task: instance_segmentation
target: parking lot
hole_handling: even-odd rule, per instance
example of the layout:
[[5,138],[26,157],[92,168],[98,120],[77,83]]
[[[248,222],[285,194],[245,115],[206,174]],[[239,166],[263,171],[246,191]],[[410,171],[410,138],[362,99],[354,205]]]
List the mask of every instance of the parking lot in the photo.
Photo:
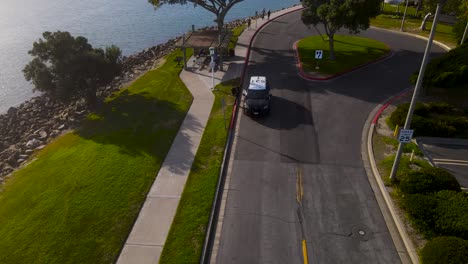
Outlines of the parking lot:
[[447,170],[455,176],[462,187],[466,190],[468,187],[468,139],[456,139],[434,138],[418,138],[418,144],[429,160],[433,165]]

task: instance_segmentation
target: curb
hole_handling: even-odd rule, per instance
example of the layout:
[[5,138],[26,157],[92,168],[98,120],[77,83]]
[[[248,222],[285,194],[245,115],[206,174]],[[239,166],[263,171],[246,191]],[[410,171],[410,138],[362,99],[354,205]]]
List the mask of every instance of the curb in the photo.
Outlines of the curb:
[[[209,221],[205,235],[205,239],[200,260],[201,264],[209,263],[212,253],[211,251],[214,243],[216,232],[216,224],[219,217],[219,212],[221,205],[221,201],[223,194],[223,188],[229,164],[229,160],[235,131],[234,130],[234,125],[237,121],[239,100],[239,96],[237,95],[234,105],[233,111],[231,115],[231,119],[224,153],[219,175],[211,212]],[[242,72],[240,80],[240,86],[242,86],[249,60],[251,48],[253,41],[261,29],[271,22],[281,17],[294,12],[304,9],[305,8],[293,9],[267,21],[256,29],[249,42]]]
[[413,86],[407,88],[400,93],[394,96],[389,99],[387,99],[379,109],[375,115],[375,116],[372,121],[372,124],[376,124],[380,116],[385,109],[394,101],[399,98],[403,96],[407,93],[412,89],[413,89]]
[[[296,62],[297,60],[297,66],[299,69],[299,74],[302,78],[310,80],[323,81],[333,79],[340,76],[344,75],[348,73],[365,67],[370,65],[381,61],[384,60],[393,55],[393,49],[392,51],[389,47],[390,51],[386,54],[372,61],[367,62],[361,65],[345,70],[341,72],[324,77],[314,77],[304,72],[302,64],[298,53],[297,44],[300,41],[296,41],[293,45],[293,48],[295,52]],[[385,45],[388,47],[386,44]]]
[[[395,226],[397,232],[391,232],[393,226],[391,226],[386,222],[395,245],[397,247],[395,239],[399,238],[394,236],[398,235],[402,242],[405,250],[409,257],[408,262],[415,264],[420,264],[418,254],[403,225],[395,211],[395,207],[389,193],[386,188],[375,163],[375,158],[373,152],[373,147],[372,143],[373,139],[373,134],[376,122],[385,108],[392,102],[406,93],[412,88],[410,87],[386,100],[374,108],[369,115],[363,130],[362,155],[366,155],[367,161],[370,166],[369,171],[365,170],[369,179],[376,182],[377,186],[370,184],[375,194],[380,193],[381,194],[386,207],[391,217],[391,220]],[[381,208],[382,213],[385,217],[387,212]],[[403,263],[405,263],[402,258],[400,251],[399,254]],[[366,130],[368,127],[367,136],[366,134]]]
[[[387,29],[373,26],[370,26],[370,29],[371,28],[379,30],[391,32],[404,35],[413,37],[428,41],[428,38],[426,37],[415,34],[413,34],[406,32],[402,32],[400,31]],[[452,48],[443,43],[439,42],[440,41],[433,40],[433,43],[437,45],[447,51],[450,51]]]

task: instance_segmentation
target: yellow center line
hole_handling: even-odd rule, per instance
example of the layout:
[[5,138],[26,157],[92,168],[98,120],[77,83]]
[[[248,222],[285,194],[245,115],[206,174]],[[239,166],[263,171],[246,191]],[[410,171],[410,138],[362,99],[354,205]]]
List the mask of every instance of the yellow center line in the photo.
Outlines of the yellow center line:
[[299,179],[299,169],[297,169],[296,172],[296,199],[299,204],[301,202],[300,197],[299,190],[300,186]]
[[299,181],[300,185],[299,188],[300,186],[299,192],[300,190],[300,199],[302,202],[303,196],[303,182],[302,171],[303,170],[299,169]]
[[300,168],[301,167],[298,167],[296,173],[297,173],[296,184],[296,198],[298,203],[301,203],[303,196],[303,185],[302,176],[302,172]]
[[308,264],[308,258],[307,249],[306,240],[302,240],[302,244],[303,256],[304,264]]

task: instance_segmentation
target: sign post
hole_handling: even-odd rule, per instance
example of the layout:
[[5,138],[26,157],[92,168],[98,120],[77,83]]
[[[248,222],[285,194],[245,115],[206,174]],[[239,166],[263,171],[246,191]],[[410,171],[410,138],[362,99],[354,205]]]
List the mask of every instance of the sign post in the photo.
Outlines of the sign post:
[[316,63],[317,63],[315,68],[318,69],[319,69],[319,60],[321,60],[323,56],[323,50],[315,50],[315,55]]

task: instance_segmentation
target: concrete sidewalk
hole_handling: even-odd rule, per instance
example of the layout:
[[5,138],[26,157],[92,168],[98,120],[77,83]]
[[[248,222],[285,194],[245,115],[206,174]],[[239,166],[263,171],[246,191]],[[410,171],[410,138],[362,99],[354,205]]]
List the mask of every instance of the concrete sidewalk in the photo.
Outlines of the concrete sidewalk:
[[[188,69],[181,72],[180,77],[192,94],[194,99],[181,127],[160,169],[130,234],[124,246],[117,262],[119,264],[153,264],[158,263],[166,239],[174,217],[187,179],[202,136],[209,117],[214,100],[214,96],[211,91],[212,85],[212,74],[207,68],[200,70],[193,66],[193,57],[188,60]],[[269,21],[266,19],[253,20],[250,28],[246,29],[240,36],[235,51],[235,58],[224,61],[223,65],[227,72],[215,71],[214,78],[214,85],[235,78],[240,77],[247,54],[250,42],[256,31]],[[292,8],[282,10],[271,14],[270,20],[283,14],[299,9],[300,5]]]

